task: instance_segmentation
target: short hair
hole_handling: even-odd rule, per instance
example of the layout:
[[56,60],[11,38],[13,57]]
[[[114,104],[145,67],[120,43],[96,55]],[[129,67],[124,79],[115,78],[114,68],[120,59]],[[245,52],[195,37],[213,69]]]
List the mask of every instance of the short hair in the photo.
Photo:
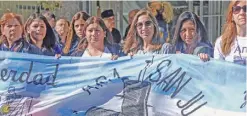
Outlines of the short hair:
[[[1,31],[2,33],[2,26],[4,26],[8,20],[13,19],[13,18],[17,19],[18,23],[19,22],[22,29],[23,31],[23,24],[21,15],[20,15],[10,12],[6,13],[4,13],[1,18],[0,21],[1,28],[0,35],[2,35]],[[0,44],[6,40],[1,39],[0,42]],[[24,30],[22,33],[22,37],[24,34]]]
[[51,11],[47,11],[47,10],[43,12],[42,11],[42,15],[46,17],[48,21],[49,20],[53,18],[56,19],[56,17]]
[[113,10],[111,9],[107,10],[106,10],[101,13],[101,18],[104,18],[102,19],[107,18],[113,16],[114,16]]

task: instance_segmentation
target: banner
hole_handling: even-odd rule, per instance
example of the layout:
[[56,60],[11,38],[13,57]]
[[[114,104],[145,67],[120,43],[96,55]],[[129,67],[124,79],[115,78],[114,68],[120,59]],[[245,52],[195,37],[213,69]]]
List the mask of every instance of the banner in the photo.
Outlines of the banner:
[[141,55],[137,55],[132,58],[128,56],[119,58],[118,60],[113,61],[109,59],[96,58],[63,57],[57,60],[55,57],[35,55],[22,53],[0,52],[0,115],[3,116],[113,116],[206,116],[222,116],[226,115],[237,116],[245,116],[246,108],[246,67],[244,66],[212,59],[208,62],[203,62],[196,56],[182,54],[146,56]]

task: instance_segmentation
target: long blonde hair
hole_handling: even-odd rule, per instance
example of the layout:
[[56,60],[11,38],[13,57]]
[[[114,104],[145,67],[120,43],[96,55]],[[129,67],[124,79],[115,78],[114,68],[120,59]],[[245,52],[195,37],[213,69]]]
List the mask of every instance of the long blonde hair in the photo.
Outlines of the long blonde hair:
[[163,19],[167,22],[165,23],[170,23],[173,19],[174,16],[173,9],[172,5],[168,2],[154,1],[150,1],[152,2],[148,2],[147,7],[147,9],[151,12],[153,12],[151,13],[155,16],[159,13],[156,11],[163,11],[162,13]]

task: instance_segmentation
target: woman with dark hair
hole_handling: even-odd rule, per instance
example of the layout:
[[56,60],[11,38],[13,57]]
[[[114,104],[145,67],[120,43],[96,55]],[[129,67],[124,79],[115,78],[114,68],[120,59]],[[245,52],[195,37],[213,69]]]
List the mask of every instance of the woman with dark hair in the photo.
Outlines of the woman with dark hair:
[[91,17],[86,21],[84,26],[82,30],[83,30],[82,36],[80,36],[84,39],[81,39],[76,49],[72,54],[71,56],[91,57],[95,57],[110,58],[114,60],[117,59],[118,55],[118,52],[114,50],[116,50],[115,45],[117,45],[112,43],[114,43],[113,40],[111,33],[106,26],[104,22],[101,18],[92,16],[94,17]]
[[70,55],[76,48],[78,44],[78,42],[82,40],[83,39],[82,34],[83,33],[82,29],[86,21],[90,16],[85,12],[81,11],[80,11],[76,13],[73,17],[71,22],[69,31],[67,37],[67,39],[65,43],[65,48],[64,46],[63,51],[64,55]]
[[162,39],[162,38],[159,37],[159,29],[158,24],[155,18],[149,11],[145,9],[141,9],[135,16],[133,20],[127,36],[125,41],[123,51],[126,52],[124,53],[132,56],[135,54],[160,54],[169,53],[166,51],[169,51],[167,44],[162,44],[164,43]]
[[57,20],[55,27],[55,29],[60,39],[59,42],[61,48],[64,48],[65,42],[66,42],[69,29],[69,25],[70,25],[68,20],[65,18],[61,18]]
[[186,11],[187,12],[184,12],[179,16],[177,21],[173,39],[172,43],[175,48],[175,51],[173,52],[180,53],[197,55],[204,61],[208,61],[210,57],[213,57],[213,49],[212,45],[208,39],[208,36],[206,30],[204,26],[197,15],[195,13]]
[[43,54],[44,55],[53,56],[61,54],[61,50],[58,45],[55,44],[56,40],[55,36],[51,27],[46,19],[43,15],[36,13],[35,13],[31,15],[30,16],[27,20],[24,27],[25,33],[27,38],[26,38],[29,43],[32,44],[40,49]]
[[215,45],[214,58],[217,59],[223,60],[240,64],[246,64],[247,43],[246,28],[246,1],[231,1],[229,5],[228,10],[226,17],[226,21],[222,35],[217,39]]
[[5,13],[1,18],[0,22],[1,28],[0,46],[0,50],[4,51],[19,52],[29,53],[36,54],[41,54],[41,52],[34,46],[27,43],[23,37],[23,24],[21,18],[21,16],[14,13]]

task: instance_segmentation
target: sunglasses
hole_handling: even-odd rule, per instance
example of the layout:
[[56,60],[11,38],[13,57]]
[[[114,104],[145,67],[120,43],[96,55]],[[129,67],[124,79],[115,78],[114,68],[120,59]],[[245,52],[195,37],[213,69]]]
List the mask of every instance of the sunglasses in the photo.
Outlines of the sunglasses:
[[153,24],[152,21],[147,21],[143,23],[141,23],[141,22],[136,24],[136,26],[139,30],[140,29],[143,27],[144,24],[146,27],[149,27]]
[[246,14],[246,5],[242,6],[243,7],[239,6],[234,6],[233,5],[232,10],[234,14],[238,14],[241,10],[242,8],[243,10]]

